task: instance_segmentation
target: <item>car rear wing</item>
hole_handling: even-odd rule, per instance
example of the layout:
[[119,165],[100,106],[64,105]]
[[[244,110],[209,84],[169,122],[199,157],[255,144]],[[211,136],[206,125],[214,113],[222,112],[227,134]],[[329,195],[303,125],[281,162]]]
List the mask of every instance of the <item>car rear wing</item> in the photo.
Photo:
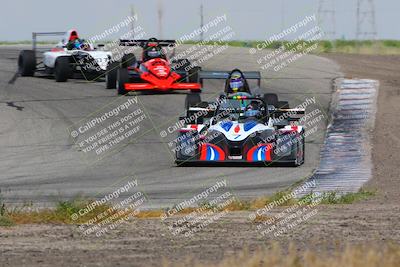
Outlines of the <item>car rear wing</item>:
[[175,45],[177,41],[173,40],[157,40],[151,41],[153,40],[135,39],[131,40],[125,39],[120,39],[119,45],[122,46],[135,46],[146,47],[144,46],[148,43],[156,43],[161,46],[167,47],[168,46]]
[[180,120],[185,122],[185,124],[202,124],[207,123],[205,122],[213,117],[216,110],[212,105],[207,106],[209,107],[189,107],[187,111],[186,110],[186,115],[185,117],[181,117],[179,118]]
[[[268,112],[270,116],[276,120],[282,120],[297,121],[301,119],[305,114],[305,109],[303,108],[278,108],[272,105],[267,105],[268,107]],[[244,96],[228,96],[230,97],[226,97],[226,99],[234,99],[253,100],[257,100],[261,101],[265,104],[267,104],[263,99],[259,97],[255,97],[251,96],[252,97]]]
[[[205,79],[221,79],[225,80],[229,78],[230,72],[222,71],[200,71],[199,73],[199,77],[200,83],[203,83],[204,78]],[[260,86],[261,82],[261,73],[258,71],[244,71],[246,72],[242,72],[246,80],[247,79],[252,79],[257,80],[257,85]]]
[[282,120],[297,121],[301,119],[305,114],[305,109],[301,108],[277,108],[279,109],[274,108],[270,109],[269,107],[269,112],[274,119]]
[[32,32],[32,50],[36,52],[37,48],[37,37],[42,36],[63,36],[67,33],[65,32]]

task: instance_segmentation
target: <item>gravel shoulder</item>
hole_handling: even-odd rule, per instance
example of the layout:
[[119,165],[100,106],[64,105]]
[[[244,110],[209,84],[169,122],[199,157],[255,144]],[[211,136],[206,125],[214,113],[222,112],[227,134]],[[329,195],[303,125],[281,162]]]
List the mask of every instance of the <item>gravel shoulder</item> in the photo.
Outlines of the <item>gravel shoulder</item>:
[[124,224],[100,238],[93,236],[83,237],[76,226],[50,225],[27,225],[8,228],[0,228],[0,266],[146,266],[153,265],[158,266],[164,257],[176,262],[181,262],[190,255],[197,260],[204,262],[215,262],[227,256],[232,255],[247,246],[251,252],[260,246],[269,246],[274,242],[279,242],[284,248],[293,242],[301,249],[310,249],[317,250],[323,247],[336,248],[349,243],[356,244],[396,242],[400,244],[400,215],[399,172],[397,166],[400,157],[397,151],[400,146],[399,126],[400,122],[397,118],[400,111],[400,81],[399,76],[400,70],[400,56],[375,56],[330,54],[325,56],[342,65],[341,70],[347,77],[368,78],[380,80],[377,117],[373,141],[374,178],[364,187],[378,191],[376,197],[351,205],[317,206],[317,215],[278,237],[272,236],[263,237],[257,230],[257,225],[249,221],[247,212],[230,213],[217,222],[210,225],[190,238],[176,238],[171,236],[167,227],[158,219],[137,220]]

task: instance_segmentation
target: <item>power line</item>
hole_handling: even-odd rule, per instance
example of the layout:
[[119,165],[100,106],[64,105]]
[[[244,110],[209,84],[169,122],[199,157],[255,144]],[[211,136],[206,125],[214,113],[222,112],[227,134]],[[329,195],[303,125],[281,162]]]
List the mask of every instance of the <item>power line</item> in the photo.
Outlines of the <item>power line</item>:
[[159,35],[159,39],[162,39],[163,37],[163,29],[162,25],[163,13],[163,5],[162,0],[159,0],[158,3],[158,27]]
[[[200,28],[202,28],[204,26],[204,22],[203,3],[201,3],[200,8]],[[202,30],[201,33],[200,38],[202,42],[204,39],[204,35]]]

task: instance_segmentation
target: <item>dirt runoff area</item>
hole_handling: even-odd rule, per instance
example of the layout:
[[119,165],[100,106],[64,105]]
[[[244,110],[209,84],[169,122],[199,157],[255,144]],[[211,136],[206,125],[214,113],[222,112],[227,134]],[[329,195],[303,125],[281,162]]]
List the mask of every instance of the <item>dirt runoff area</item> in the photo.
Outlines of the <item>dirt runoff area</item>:
[[[171,225],[158,219],[135,219],[119,226],[100,237],[93,235],[84,236],[77,226],[65,225],[24,225],[0,228],[0,266],[160,266],[163,258],[176,263],[181,263],[189,257],[204,263],[215,263],[224,258],[235,254],[245,247],[251,252],[262,245],[268,247],[276,241],[286,248],[292,241],[300,249],[318,250],[324,248],[332,249],[349,244],[377,244],[391,242],[400,243],[400,181],[398,165],[400,161],[400,130],[398,117],[400,113],[400,56],[391,56],[331,54],[325,56],[338,62],[342,67],[342,71],[347,77],[368,78],[380,80],[377,118],[373,145],[374,177],[365,187],[377,190],[377,195],[367,200],[349,205],[322,205],[297,207],[300,211],[308,214],[302,222],[288,222],[284,228],[272,229],[265,222],[274,217],[261,217],[258,223],[250,222],[251,212],[234,212],[226,214],[190,237],[181,234],[176,236],[172,234]],[[285,208],[275,209],[274,214],[286,213]]]

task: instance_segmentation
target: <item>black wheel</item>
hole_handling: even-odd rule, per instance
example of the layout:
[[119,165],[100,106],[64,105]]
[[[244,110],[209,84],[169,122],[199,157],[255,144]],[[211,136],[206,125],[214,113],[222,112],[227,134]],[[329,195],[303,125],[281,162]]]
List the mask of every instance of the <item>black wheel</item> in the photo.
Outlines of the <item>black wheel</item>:
[[193,68],[189,70],[189,82],[192,83],[198,83],[199,81],[199,71],[201,71],[201,67],[193,67]]
[[32,50],[22,50],[19,55],[18,62],[18,70],[22,77],[23,76],[33,76],[36,68],[36,59],[35,52]]
[[268,93],[270,94],[264,94],[264,100],[268,105],[272,105],[276,107],[278,106],[278,96],[276,94],[272,94]]
[[287,101],[278,101],[277,104],[276,108],[287,109],[289,109],[289,102]]
[[193,93],[186,95],[185,104],[185,108],[188,109],[191,107],[197,106],[202,103],[200,94]]
[[302,138],[302,164],[304,164],[305,160],[305,136],[303,131]]
[[119,63],[117,62],[113,62],[107,66],[106,75],[105,74],[106,84],[106,89],[115,89],[116,87],[117,75],[117,71],[119,67]]
[[136,64],[137,61],[135,55],[133,53],[129,53],[127,54],[126,54],[122,57],[121,62],[121,66],[122,68],[126,68]]
[[71,77],[72,73],[72,69],[70,63],[69,57],[60,57],[56,59],[54,73],[56,82],[65,82]]
[[129,81],[129,77],[128,70],[125,68],[119,68],[117,71],[117,77],[116,86],[118,94],[119,95],[124,95],[129,91],[125,90],[125,83],[128,83]]
[[[297,140],[296,153],[296,157],[295,161],[294,161],[292,166],[293,166],[297,167],[302,165],[303,163],[304,165],[305,157],[305,146],[304,133],[302,133],[300,138],[298,142]],[[299,157],[299,154],[301,154],[301,157]]]

